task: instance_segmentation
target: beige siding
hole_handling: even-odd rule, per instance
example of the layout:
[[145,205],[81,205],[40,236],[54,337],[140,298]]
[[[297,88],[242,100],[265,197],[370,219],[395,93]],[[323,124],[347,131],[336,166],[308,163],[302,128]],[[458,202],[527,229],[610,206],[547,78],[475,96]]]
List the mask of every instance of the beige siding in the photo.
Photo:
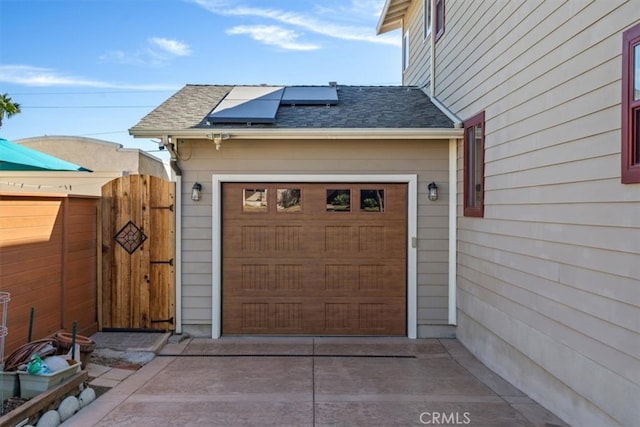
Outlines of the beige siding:
[[[255,141],[232,140],[224,142],[219,152],[209,141],[188,141],[179,145],[186,160],[179,162],[183,172],[183,277],[183,322],[185,329],[198,328],[205,331],[211,324],[212,270],[212,215],[211,182],[212,174],[327,174],[329,182],[332,174],[418,174],[418,184],[418,333],[422,335],[430,333],[432,325],[447,325],[447,283],[448,219],[447,215],[448,141]],[[439,201],[429,202],[426,196],[426,187],[431,180],[439,183]],[[190,200],[191,185],[197,181],[203,185],[203,197],[198,203]]]
[[[486,120],[485,218],[458,218],[458,337],[487,364],[573,425],[634,425],[640,417],[637,398],[640,394],[640,186],[620,184],[620,92],[622,31],[639,22],[640,1],[482,1],[472,8],[463,0],[446,1],[446,32],[436,46],[436,97],[463,119],[485,110]],[[462,192],[462,145],[458,147],[458,191]]]
[[424,7],[426,2],[432,0],[414,0],[408,10],[407,18],[404,23],[403,34],[408,30],[410,42],[409,51],[409,66],[403,73],[403,85],[424,87],[428,85],[430,80],[430,52],[431,34],[426,39],[424,36],[425,31],[424,24]]

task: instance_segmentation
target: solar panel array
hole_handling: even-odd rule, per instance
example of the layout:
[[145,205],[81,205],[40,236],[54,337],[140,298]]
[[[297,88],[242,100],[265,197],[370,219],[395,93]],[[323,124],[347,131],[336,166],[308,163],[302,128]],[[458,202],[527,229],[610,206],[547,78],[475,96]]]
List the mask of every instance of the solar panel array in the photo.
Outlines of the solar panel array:
[[213,124],[228,123],[226,124],[238,123],[249,124],[253,123],[266,124],[274,124],[279,105],[336,105],[338,102],[337,87],[309,86],[277,87],[273,86],[235,86],[227,95],[214,109],[207,117],[209,123]]
[[337,87],[325,87],[315,86],[311,87],[307,86],[296,86],[294,87],[286,87],[281,101],[281,105],[334,105],[338,103]]

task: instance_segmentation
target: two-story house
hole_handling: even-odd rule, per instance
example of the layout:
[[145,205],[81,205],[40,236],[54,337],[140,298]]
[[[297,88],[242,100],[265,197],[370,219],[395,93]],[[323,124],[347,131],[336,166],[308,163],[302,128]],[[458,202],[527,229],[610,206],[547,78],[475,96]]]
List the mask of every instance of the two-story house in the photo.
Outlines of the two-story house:
[[543,1],[387,0],[379,21],[378,33],[401,29],[403,43],[402,68],[404,85],[421,87],[431,100],[463,123],[464,133],[457,146],[457,199],[455,283],[457,310],[455,336],[486,364],[574,426],[639,425],[640,414],[640,0],[582,1]]

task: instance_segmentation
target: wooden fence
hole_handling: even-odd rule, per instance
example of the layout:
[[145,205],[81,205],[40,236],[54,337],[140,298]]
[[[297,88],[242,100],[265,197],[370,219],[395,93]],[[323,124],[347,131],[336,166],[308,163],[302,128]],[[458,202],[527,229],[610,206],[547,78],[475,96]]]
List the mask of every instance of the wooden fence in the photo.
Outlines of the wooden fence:
[[11,294],[7,312],[8,335],[5,339],[5,356],[27,341],[31,307],[35,308],[32,339],[39,339],[50,335],[61,329],[71,330],[73,321],[77,321],[77,333],[89,336],[98,330],[97,315],[98,259],[99,197],[50,194],[0,193],[0,290]]

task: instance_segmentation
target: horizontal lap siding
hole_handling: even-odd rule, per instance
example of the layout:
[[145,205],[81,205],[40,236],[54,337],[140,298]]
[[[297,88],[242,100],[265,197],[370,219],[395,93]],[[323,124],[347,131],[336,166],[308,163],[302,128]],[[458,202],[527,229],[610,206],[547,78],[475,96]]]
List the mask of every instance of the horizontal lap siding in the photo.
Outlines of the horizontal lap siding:
[[409,66],[403,73],[403,84],[409,86],[425,87],[430,82],[430,75],[431,63],[430,58],[431,54],[430,49],[430,36],[425,39],[424,34],[424,2],[432,0],[417,0],[413,1],[407,12],[407,18],[403,30],[403,35],[408,29],[410,42],[409,50],[410,56]]
[[[331,181],[331,174],[418,174],[418,325],[447,324],[447,283],[448,219],[447,214],[448,186],[448,141],[338,141],[334,140],[312,141],[255,141],[231,140],[224,142],[219,152],[209,141],[188,141],[183,143],[183,151],[191,150],[191,158],[180,163],[183,173],[183,267],[182,284],[183,324],[188,325],[211,325],[212,242],[211,219],[211,178],[213,174],[328,174],[327,181]],[[439,200],[435,202],[427,201],[426,187],[431,180],[439,184]],[[198,203],[190,200],[191,185],[197,181],[203,185],[203,197]]]
[[[632,425],[640,416],[640,408],[628,397],[640,395],[640,224],[640,186],[620,184],[620,92],[622,31],[638,22],[639,2],[484,1],[481,7],[469,9],[465,1],[448,0],[445,36],[437,43],[437,97],[464,119],[484,110],[486,119],[485,219],[459,218],[458,277],[461,339],[482,357],[491,354],[487,339],[475,340],[468,332],[479,325],[518,351],[521,357],[530,360],[555,380],[523,382],[523,389],[575,425],[587,425],[598,419],[613,424]],[[508,361],[483,357],[484,361],[510,380],[518,381],[519,368]],[[556,379],[578,395],[570,400],[548,393]],[[462,191],[462,145],[458,146],[458,191]]]

